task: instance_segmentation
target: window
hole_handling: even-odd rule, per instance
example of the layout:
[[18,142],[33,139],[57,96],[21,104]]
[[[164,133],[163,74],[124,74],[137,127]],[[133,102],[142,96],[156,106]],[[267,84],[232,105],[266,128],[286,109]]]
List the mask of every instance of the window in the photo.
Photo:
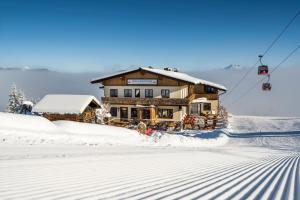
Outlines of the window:
[[153,98],[153,89],[145,89],[145,98]]
[[110,97],[118,97],[118,89],[110,89]]
[[124,97],[132,97],[132,90],[130,89],[124,89]]
[[173,119],[173,109],[160,109],[159,107],[158,112],[158,117],[160,118],[169,119]]
[[211,103],[204,103],[203,105],[203,109],[206,111],[210,111],[211,109]]
[[140,97],[140,89],[135,89],[135,97],[138,98]]
[[170,90],[168,89],[163,89],[162,88],[161,93],[162,98],[169,98],[170,96]]
[[111,107],[110,109],[110,113],[112,117],[117,117],[117,107]]
[[206,85],[204,87],[206,93],[217,93],[217,92],[216,88]]
[[131,118],[137,118],[137,108],[131,108]]
[[192,103],[191,106],[191,114],[199,114],[198,111],[198,104],[196,103]]

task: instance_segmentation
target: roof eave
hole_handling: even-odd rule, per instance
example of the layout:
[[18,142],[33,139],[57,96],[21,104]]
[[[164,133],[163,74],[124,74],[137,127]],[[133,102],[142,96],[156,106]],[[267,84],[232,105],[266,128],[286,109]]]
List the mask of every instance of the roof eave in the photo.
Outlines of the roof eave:
[[141,70],[143,69],[140,67],[137,69],[130,70],[122,72],[121,72],[117,74],[115,74],[111,76],[109,76],[102,78],[95,79],[90,81],[91,84],[100,83],[104,81],[105,80],[109,79],[122,75],[134,72]]

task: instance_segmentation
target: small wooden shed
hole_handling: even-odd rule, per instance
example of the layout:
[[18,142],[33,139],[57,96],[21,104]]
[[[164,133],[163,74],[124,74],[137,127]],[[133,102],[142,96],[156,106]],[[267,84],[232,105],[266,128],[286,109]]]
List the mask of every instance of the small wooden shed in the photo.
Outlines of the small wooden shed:
[[58,94],[48,94],[37,103],[33,108],[33,112],[41,114],[46,118],[51,121],[60,120],[67,120],[81,122],[87,122],[91,123],[96,121],[96,117],[95,113],[96,109],[101,108],[100,103],[94,96],[88,95],[80,95]]

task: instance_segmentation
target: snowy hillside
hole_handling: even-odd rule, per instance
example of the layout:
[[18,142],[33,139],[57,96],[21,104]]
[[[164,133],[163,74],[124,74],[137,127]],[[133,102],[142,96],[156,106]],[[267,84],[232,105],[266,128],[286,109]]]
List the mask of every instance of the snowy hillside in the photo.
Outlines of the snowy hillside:
[[132,199],[300,199],[299,169],[300,165],[300,118],[287,118],[234,116],[230,117],[230,129],[208,132],[190,131],[176,135],[167,134],[156,142],[150,137],[139,135],[136,131],[115,127],[63,121],[51,122],[41,117],[27,116],[12,114],[0,113],[0,180],[0,199]]

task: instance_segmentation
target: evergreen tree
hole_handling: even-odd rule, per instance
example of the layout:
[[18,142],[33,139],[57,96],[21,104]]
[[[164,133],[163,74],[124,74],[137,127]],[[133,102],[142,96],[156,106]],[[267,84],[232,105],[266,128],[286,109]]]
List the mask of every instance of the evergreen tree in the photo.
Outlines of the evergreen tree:
[[17,89],[16,85],[14,82],[11,87],[11,88],[9,96],[9,101],[8,105],[6,109],[6,112],[13,113],[17,113],[20,108],[22,104],[25,99],[25,96],[23,91]]

